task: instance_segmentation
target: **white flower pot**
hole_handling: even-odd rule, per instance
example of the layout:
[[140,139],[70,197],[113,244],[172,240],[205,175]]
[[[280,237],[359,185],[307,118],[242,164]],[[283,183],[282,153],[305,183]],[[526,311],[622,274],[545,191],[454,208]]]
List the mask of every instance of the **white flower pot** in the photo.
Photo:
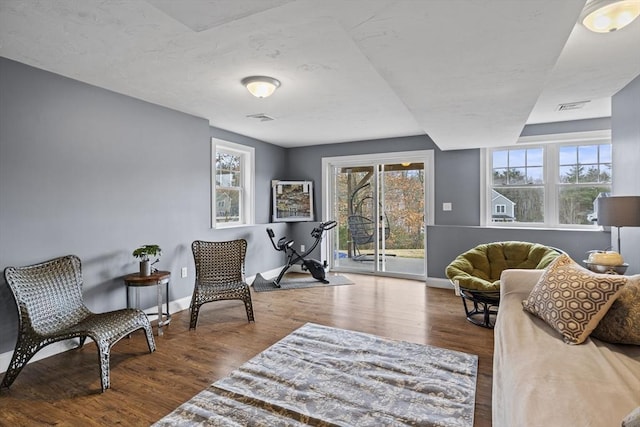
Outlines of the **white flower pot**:
[[149,260],[144,260],[146,261],[140,261],[140,276],[146,277],[151,275],[151,265]]

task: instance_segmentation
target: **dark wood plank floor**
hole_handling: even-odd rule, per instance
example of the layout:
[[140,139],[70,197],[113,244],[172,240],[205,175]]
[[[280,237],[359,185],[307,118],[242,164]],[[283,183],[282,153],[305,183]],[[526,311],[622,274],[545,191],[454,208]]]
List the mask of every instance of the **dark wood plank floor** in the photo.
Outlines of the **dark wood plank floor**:
[[241,301],[229,301],[206,304],[201,310],[197,330],[188,331],[189,311],[174,314],[172,322],[162,337],[156,337],[157,351],[149,355],[142,332],[136,332],[131,339],[124,339],[113,347],[111,357],[111,389],[101,394],[95,345],[91,343],[80,350],[74,350],[33,363],[26,367],[9,390],[0,390],[0,425],[111,425],[144,426],[155,422],[200,391],[305,323],[310,322],[369,333],[396,339],[442,347],[479,355],[479,368],[476,395],[475,426],[491,426],[491,402],[493,331],[472,325],[464,319],[462,304],[452,291],[425,287],[421,282],[407,280],[347,274],[356,285],[257,293],[252,292],[256,322],[248,324]]

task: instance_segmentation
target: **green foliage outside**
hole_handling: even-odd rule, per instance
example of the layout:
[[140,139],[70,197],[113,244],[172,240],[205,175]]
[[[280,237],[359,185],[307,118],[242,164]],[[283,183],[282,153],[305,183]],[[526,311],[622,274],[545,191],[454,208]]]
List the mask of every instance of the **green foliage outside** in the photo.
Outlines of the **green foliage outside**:
[[[389,170],[384,172],[384,187],[383,191],[385,207],[381,220],[385,227],[385,231],[388,235],[385,241],[386,252],[390,254],[396,251],[398,256],[417,257],[424,258],[424,172],[422,164],[417,164],[405,170]],[[347,251],[351,238],[348,228],[348,216],[353,213],[374,220],[376,209],[371,188],[371,177],[373,169],[365,170],[361,169],[357,171],[345,171],[337,176],[337,182],[339,198],[337,205],[337,212],[339,247],[341,251]],[[350,196],[361,183],[370,183],[357,192],[352,204],[353,212],[349,212]],[[374,243],[357,246],[361,251],[371,253],[374,249]]]
[[[611,165],[601,165],[602,169],[598,169],[597,165],[587,167],[580,165],[575,165],[564,169],[565,173],[560,177],[560,184],[558,190],[558,212],[560,224],[592,224],[587,217],[593,212],[593,202],[601,192],[611,192]],[[494,190],[515,203],[515,209],[514,214],[516,222],[525,222],[540,223],[544,222],[544,186],[532,178],[523,176],[520,168],[494,170],[493,174]]]

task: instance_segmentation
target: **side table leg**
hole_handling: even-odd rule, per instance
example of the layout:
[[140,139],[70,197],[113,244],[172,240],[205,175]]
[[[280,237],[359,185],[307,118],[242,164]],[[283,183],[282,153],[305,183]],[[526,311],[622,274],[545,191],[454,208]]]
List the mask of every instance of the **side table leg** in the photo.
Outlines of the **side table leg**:
[[162,300],[162,287],[161,283],[158,283],[157,288],[157,292],[158,314],[158,336],[162,336],[163,334],[162,326],[163,326]]
[[169,281],[167,281],[166,286],[165,298],[166,306],[166,319],[165,323],[168,325],[171,319],[171,315],[169,311]]

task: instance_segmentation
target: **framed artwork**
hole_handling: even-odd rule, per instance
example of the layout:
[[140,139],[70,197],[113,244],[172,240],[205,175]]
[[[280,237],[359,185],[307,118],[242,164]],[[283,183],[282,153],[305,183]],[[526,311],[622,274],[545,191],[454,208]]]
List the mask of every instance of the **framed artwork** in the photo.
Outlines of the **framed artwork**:
[[313,208],[313,185],[312,181],[272,181],[273,222],[291,222],[314,221]]

